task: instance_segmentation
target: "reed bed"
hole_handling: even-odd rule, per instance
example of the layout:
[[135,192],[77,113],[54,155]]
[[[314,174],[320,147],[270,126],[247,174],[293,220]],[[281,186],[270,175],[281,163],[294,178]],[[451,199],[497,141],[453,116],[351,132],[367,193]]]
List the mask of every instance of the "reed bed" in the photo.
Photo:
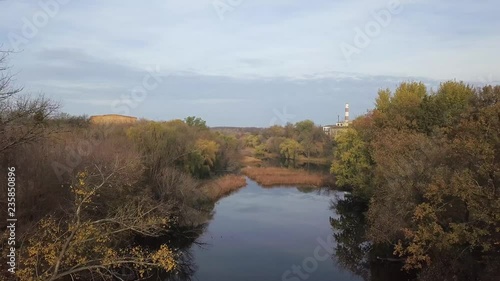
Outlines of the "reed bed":
[[262,160],[251,156],[244,156],[242,160],[242,163],[245,165],[251,166],[261,164],[262,162]]
[[276,167],[247,167],[242,169],[242,173],[261,185],[266,187],[279,186],[299,186],[318,187],[333,186],[333,181],[332,176],[320,173],[315,173],[306,171]]
[[247,185],[246,178],[241,175],[227,175],[211,181],[206,184],[203,188],[204,193],[212,200],[215,202],[216,201]]

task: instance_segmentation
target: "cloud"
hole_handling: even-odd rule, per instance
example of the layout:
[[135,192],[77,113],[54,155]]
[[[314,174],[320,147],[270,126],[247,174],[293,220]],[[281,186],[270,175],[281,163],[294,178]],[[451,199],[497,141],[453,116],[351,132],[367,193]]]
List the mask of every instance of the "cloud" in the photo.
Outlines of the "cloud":
[[[344,103],[349,102],[354,116],[364,113],[366,109],[372,107],[374,98],[379,88],[396,86],[399,81],[412,79],[426,81],[431,85],[437,85],[437,81],[416,77],[377,76],[338,72],[328,72],[308,75],[303,77],[236,77],[217,75],[206,75],[201,73],[181,71],[177,72],[159,71],[162,82],[157,87],[148,92],[144,100],[134,105],[130,114],[141,117],[164,120],[196,115],[200,116],[208,121],[210,125],[255,126],[266,126],[278,117],[275,112],[285,108],[288,114],[295,116],[293,121],[312,119],[321,124],[333,123],[342,112]],[[43,49],[29,59],[28,68],[18,75],[25,81],[27,90],[41,89],[50,97],[60,101],[64,105],[64,110],[76,114],[96,114],[115,113],[113,104],[130,96],[134,87],[141,85],[143,77],[149,72],[145,68],[120,61],[115,61],[89,54],[83,50],[73,49]]]
[[[157,119],[180,118],[189,115],[202,115],[211,125],[249,125],[266,126],[275,116],[273,110],[285,108],[299,120],[309,118],[323,124],[335,121],[345,102],[351,103],[354,114],[362,114],[372,106],[378,88],[393,87],[403,80],[422,80],[432,86],[445,79],[473,81],[499,81],[500,39],[498,35],[500,6],[493,0],[471,1],[404,1],[402,13],[394,16],[390,22],[351,63],[347,64],[339,48],[339,43],[353,40],[356,29],[373,20],[373,13],[385,8],[391,0],[320,1],[286,0],[267,1],[263,0],[245,1],[226,14],[223,22],[216,14],[211,0],[176,1],[172,0],[152,0],[146,4],[128,0],[72,1],[68,2],[24,47],[22,52],[12,55],[10,62],[18,73],[17,82],[29,91],[41,91],[62,102],[70,113],[106,113],[110,111],[109,102],[119,100],[141,84],[149,69],[158,66],[163,82],[149,94],[130,114]],[[22,32],[24,21],[40,11],[39,1],[9,1],[0,1],[0,10],[5,11],[0,19],[0,43],[8,44],[8,34]]]

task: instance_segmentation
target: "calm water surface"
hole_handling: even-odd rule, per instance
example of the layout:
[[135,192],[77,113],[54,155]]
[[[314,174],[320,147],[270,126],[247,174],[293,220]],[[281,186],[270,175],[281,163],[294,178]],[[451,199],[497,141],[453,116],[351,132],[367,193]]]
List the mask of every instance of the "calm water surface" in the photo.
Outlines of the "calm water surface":
[[[241,281],[245,280],[272,281],[288,280],[292,281],[307,280],[317,280],[356,281],[362,279],[337,266],[332,254],[335,246],[332,236],[333,232],[328,218],[335,215],[329,208],[330,203],[339,193],[321,194],[316,190],[307,190],[290,187],[262,188],[255,182],[247,178],[248,186],[220,201],[215,208],[215,215],[204,235],[197,241],[209,244],[203,247],[193,246],[194,260],[198,267],[194,280],[207,281]],[[301,266],[300,271],[293,272],[294,266]],[[323,261],[314,258],[315,252]]]

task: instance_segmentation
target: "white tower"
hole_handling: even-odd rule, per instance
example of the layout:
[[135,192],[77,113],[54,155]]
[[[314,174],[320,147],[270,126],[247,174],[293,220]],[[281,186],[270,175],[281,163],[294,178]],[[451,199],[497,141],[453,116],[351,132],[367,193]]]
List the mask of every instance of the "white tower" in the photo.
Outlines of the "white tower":
[[344,123],[347,124],[349,123],[349,105],[350,104],[346,103],[345,108],[345,118]]

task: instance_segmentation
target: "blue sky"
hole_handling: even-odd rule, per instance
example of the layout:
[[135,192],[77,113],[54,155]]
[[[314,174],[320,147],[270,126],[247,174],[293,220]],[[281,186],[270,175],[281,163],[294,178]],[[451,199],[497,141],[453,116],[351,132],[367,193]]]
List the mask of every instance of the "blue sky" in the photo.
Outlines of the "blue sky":
[[[482,84],[500,82],[500,16],[500,2],[491,0],[466,1],[394,0],[341,0],[337,1],[271,0],[179,0],[145,1],[111,0],[106,1],[48,0],[28,1],[2,0],[0,4],[0,42],[4,49],[19,50],[10,56],[11,71],[17,74],[17,84],[25,87],[26,92],[44,94],[62,103],[64,111],[74,114],[88,114],[123,113],[158,120],[165,120],[195,115],[202,117],[212,126],[265,126],[310,119],[319,124],[334,123],[343,112],[344,103],[350,103],[352,115],[361,115],[373,106],[373,101],[379,88],[394,88],[399,81],[420,80],[435,88],[441,81],[453,79]],[[360,30],[365,36],[363,44],[357,44]],[[139,98],[132,96],[137,88],[144,90]],[[353,52],[346,57],[346,45]]]

